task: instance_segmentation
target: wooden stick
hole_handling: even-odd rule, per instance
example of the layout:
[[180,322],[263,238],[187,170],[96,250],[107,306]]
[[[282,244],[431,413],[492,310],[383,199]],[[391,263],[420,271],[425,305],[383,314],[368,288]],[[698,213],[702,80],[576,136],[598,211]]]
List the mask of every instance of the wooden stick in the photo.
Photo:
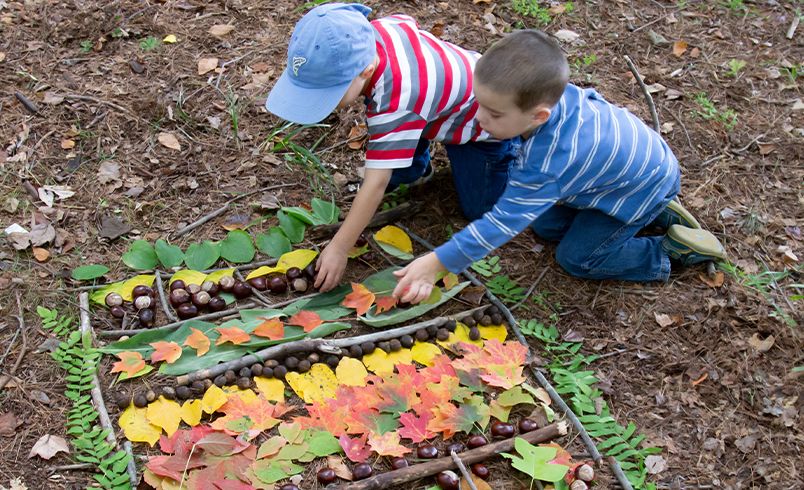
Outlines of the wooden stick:
[[[394,208],[376,213],[369,223],[365,228],[371,228],[387,224],[398,220],[405,216],[408,216],[417,212],[421,209],[422,205],[418,202],[412,202],[408,201]],[[330,235],[336,233],[339,229],[343,222],[327,225],[321,225],[313,228],[311,232],[317,235]]]
[[[92,383],[91,396],[96,409],[99,414],[99,422],[103,429],[108,429],[109,432],[106,438],[107,442],[113,447],[117,447],[117,442],[114,429],[104,401],[97,373],[92,373]],[[86,291],[79,294],[80,324],[80,331],[82,336],[89,333],[94,342],[94,332],[91,326],[90,316],[89,295]],[[129,463],[127,469],[132,487],[136,487],[138,481],[136,467],[134,463],[134,457],[130,446],[123,445],[123,448],[129,457]]]
[[28,99],[25,95],[18,91],[16,91],[15,96],[19,102],[23,105],[24,108],[32,114],[37,115],[39,114],[39,110],[35,103]]
[[[336,490],[378,490],[404,484],[451,469],[456,468],[456,464],[452,457],[448,456],[376,475],[370,478],[333,487]],[[501,441],[492,443],[461,453],[459,459],[467,464],[472,464],[484,461],[500,453],[513,451],[515,438],[510,438]],[[540,429],[517,436],[531,444],[537,444],[552,440],[567,433],[566,423],[555,423]]]
[[168,304],[165,294],[164,288],[161,275],[161,271],[157,270],[155,275],[156,279],[157,290],[160,298],[160,302],[167,318],[172,322],[178,321],[178,318],[174,314],[172,310]]
[[18,320],[19,324],[18,331],[20,331],[22,335],[22,343],[20,353],[14,365],[7,375],[0,378],[0,390],[2,390],[14,376],[19,368],[27,350],[27,332],[23,315],[23,309],[21,305],[20,292],[16,290],[16,300],[19,312]]
[[180,320],[160,327],[152,328],[122,330],[102,330],[97,334],[101,338],[118,338],[127,335],[134,335],[145,332],[154,331],[160,331],[176,329],[185,323],[191,320],[213,320],[236,314],[241,310],[257,306],[254,302],[249,302],[235,308],[230,309],[198,316],[190,319]]
[[454,450],[450,451],[450,456],[460,471],[463,477],[466,481],[471,490],[478,490],[473,480],[472,475],[468,470],[460,458]]
[[647,102],[650,112],[654,129],[659,134],[661,134],[659,120],[656,108],[653,100],[647,88],[634,63],[628,55],[624,55],[624,59],[639,85]]

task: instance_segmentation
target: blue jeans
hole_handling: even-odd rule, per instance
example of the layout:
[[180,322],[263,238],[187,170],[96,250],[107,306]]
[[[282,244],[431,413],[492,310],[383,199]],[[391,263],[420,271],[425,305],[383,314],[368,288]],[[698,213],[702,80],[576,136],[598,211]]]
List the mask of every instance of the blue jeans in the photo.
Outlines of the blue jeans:
[[[445,148],[451,165],[454,184],[457,192],[462,213],[470,221],[478,218],[493,207],[504,190],[508,179],[509,167],[518,157],[518,145],[511,140],[497,142],[471,142],[459,145],[446,144]],[[391,191],[400,184],[412,182],[425,174],[430,164],[429,140],[421,139],[416,150],[411,167],[394,170],[388,187]]]

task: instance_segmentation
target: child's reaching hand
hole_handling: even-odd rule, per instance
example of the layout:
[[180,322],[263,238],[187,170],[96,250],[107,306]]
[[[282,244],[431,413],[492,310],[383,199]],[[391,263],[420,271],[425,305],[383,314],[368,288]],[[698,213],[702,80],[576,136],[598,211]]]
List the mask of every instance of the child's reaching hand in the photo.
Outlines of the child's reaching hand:
[[339,248],[336,244],[330,243],[321,253],[316,263],[316,277],[314,287],[322,292],[326,292],[332,289],[339,284],[345,270],[348,260],[347,253]]
[[446,270],[443,265],[434,252],[432,252],[418,258],[399,271],[395,271],[394,274],[398,279],[398,284],[393,292],[393,296],[400,301],[416,304],[430,297],[436,278],[437,273]]

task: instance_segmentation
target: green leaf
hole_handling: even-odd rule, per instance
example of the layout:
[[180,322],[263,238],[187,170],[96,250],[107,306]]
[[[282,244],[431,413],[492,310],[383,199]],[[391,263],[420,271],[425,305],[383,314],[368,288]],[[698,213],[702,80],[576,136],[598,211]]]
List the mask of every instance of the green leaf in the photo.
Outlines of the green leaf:
[[122,257],[123,262],[129,267],[135,270],[146,270],[155,268],[158,264],[158,259],[153,246],[147,240],[135,240],[130,246],[128,250]]
[[254,257],[255,253],[255,249],[250,235],[244,231],[240,230],[233,230],[228,233],[226,238],[220,244],[220,256],[226,260],[235,263],[246,263],[251,261]]
[[194,243],[189,246],[185,253],[185,263],[189,269],[201,271],[209,268],[217,262],[220,256],[220,249],[219,244],[207,240],[202,243]]
[[375,243],[387,253],[392,256],[398,258],[402,260],[410,260],[414,258],[414,255],[411,253],[403,251],[390,244],[375,240]]
[[109,268],[103,265],[95,264],[89,265],[81,266],[73,270],[71,275],[74,280],[82,281],[94,279],[100,277],[109,272]]
[[306,209],[301,207],[284,207],[279,211],[285,213],[289,216],[294,218],[299,221],[307,225],[315,225],[320,224],[318,220],[315,215]]
[[341,447],[338,439],[333,436],[330,432],[323,430],[311,433],[307,442],[309,446],[309,449],[315,456],[320,457],[326,456],[337,453],[341,451]]
[[279,226],[291,243],[296,244],[304,240],[305,223],[296,218],[285,213],[283,209],[282,209],[277,212],[277,217],[279,221]]
[[561,480],[569,470],[569,466],[547,463],[555,458],[558,450],[554,447],[535,446],[520,438],[515,438],[515,448],[520,456],[504,453],[500,455],[511,460],[513,467],[537,480],[552,482],[557,482]]
[[360,321],[372,327],[377,328],[401,323],[418,317],[434,309],[453,298],[457,294],[470,284],[466,281],[455,286],[447,292],[442,293],[438,301],[431,303],[422,303],[403,309],[393,309],[378,315],[375,314],[376,307],[372,307],[366,315],[358,318]]
[[316,198],[312,198],[311,205],[314,215],[321,224],[333,224],[338,222],[340,211],[334,202],[326,201]]
[[256,243],[259,250],[271,257],[277,258],[293,249],[290,241],[280,227],[273,227],[268,230],[268,232],[257,235],[256,239]]
[[158,239],[155,243],[155,252],[159,261],[165,269],[171,269],[180,266],[184,261],[184,254],[178,246],[168,244],[164,239]]

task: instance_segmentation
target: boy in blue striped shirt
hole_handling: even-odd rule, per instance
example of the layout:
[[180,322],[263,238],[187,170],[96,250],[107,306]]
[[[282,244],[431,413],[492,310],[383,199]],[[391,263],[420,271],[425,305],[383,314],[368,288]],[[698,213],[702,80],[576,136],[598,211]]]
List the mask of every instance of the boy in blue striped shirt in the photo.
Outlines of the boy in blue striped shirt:
[[[417,302],[429,297],[438,271],[460,272],[530,226],[542,238],[558,242],[555,259],[568,273],[581,278],[638,281],[668,280],[672,261],[684,265],[726,258],[724,249],[712,234],[701,229],[696,220],[674,200],[680,186],[678,162],[662,137],[626,110],[608,103],[595,91],[568,84],[569,66],[559,46],[543,32],[530,30],[513,33],[491,47],[476,64],[474,92],[479,106],[476,118],[483,129],[498,139],[522,137],[520,159],[510,171],[508,183],[495,205],[444,244],[397,272],[399,282],[393,294],[403,301]],[[635,236],[650,224],[663,225],[668,230],[665,236]],[[484,185],[479,175],[478,187]]]

